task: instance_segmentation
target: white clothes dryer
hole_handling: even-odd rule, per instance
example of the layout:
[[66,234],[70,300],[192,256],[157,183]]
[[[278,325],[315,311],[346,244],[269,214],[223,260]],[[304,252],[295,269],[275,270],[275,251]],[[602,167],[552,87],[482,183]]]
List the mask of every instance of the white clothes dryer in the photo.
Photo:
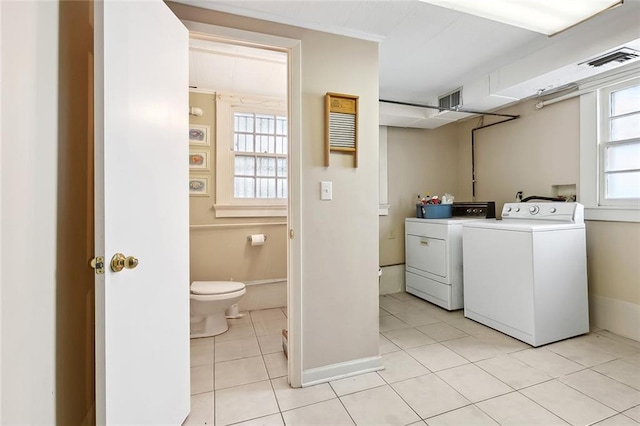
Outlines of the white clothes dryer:
[[589,332],[584,206],[577,203],[551,202],[547,203],[505,203],[502,212],[502,220],[491,222],[472,222],[463,224],[464,294],[464,316],[472,319],[534,346],[538,346]]
[[410,218],[405,219],[405,279],[407,292],[448,310],[457,310],[463,308],[463,296],[462,224],[472,221],[495,221],[495,202],[454,202],[452,207],[453,217],[438,219]]

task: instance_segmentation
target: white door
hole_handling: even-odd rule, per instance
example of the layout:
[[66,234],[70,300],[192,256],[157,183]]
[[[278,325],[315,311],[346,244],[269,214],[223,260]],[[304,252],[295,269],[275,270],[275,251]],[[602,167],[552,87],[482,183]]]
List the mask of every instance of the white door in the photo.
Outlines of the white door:
[[[96,255],[105,255],[105,275],[96,275],[96,415],[98,424],[121,425],[180,425],[189,412],[189,317],[188,172],[188,31],[162,1],[96,1],[94,18],[95,110],[95,171]],[[137,267],[116,272],[111,270],[110,259],[117,253],[137,257]]]

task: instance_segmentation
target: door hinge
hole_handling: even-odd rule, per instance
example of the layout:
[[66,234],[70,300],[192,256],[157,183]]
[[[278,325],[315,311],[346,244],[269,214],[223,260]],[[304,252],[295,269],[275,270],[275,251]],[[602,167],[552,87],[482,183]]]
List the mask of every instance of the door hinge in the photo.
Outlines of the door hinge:
[[289,230],[289,235],[290,239],[294,239],[294,230],[292,229]]
[[104,256],[98,256],[90,260],[89,264],[91,268],[95,269],[95,274],[98,275],[104,274]]

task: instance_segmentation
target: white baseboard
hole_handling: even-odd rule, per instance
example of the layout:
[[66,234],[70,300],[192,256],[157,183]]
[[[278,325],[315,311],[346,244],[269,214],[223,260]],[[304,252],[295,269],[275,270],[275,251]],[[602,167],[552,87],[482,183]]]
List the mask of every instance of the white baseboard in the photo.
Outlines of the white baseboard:
[[266,280],[246,283],[246,294],[240,299],[238,303],[240,311],[244,311],[268,309],[283,307],[287,307],[287,279],[280,280]]
[[601,296],[590,296],[590,321],[591,325],[634,340],[640,341],[640,305]]
[[404,263],[399,265],[395,265],[382,267],[382,275],[380,278],[380,284],[379,295],[392,294],[405,291],[405,267]]
[[302,371],[302,387],[306,387],[339,379],[376,371],[383,370],[382,360],[380,356],[364,358],[306,370]]

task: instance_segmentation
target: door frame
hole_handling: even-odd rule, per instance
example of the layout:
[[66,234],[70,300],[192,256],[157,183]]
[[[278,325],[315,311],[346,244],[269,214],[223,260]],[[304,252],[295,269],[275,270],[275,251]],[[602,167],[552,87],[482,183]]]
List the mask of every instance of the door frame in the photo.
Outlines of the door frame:
[[301,244],[300,232],[301,226],[301,183],[302,179],[301,154],[302,107],[301,84],[301,41],[293,39],[191,21],[182,20],[191,35],[232,44],[240,43],[260,47],[281,49],[287,53],[288,77],[288,91],[287,95],[289,132],[288,145],[288,208],[287,221],[289,237],[287,248],[287,292],[288,368],[288,381],[292,387],[302,387],[302,341],[301,337],[302,321]]

